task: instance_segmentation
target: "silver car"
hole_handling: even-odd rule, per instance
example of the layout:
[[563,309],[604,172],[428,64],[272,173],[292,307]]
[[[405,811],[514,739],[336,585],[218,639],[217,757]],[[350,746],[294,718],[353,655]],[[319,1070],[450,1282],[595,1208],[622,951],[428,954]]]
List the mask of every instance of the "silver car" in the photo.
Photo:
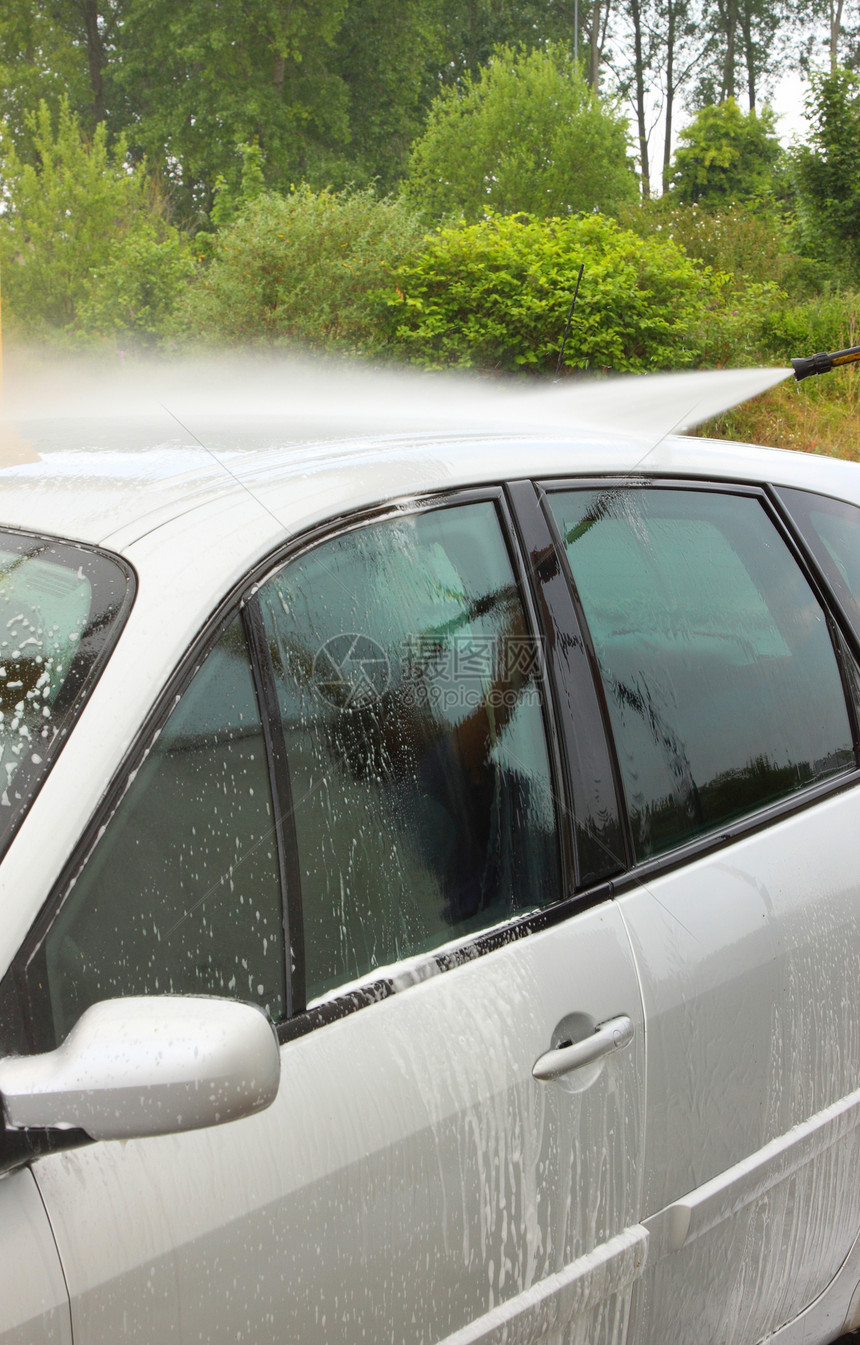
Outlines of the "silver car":
[[829,1342],[860,1323],[860,477],[853,464],[704,440],[501,426],[416,431],[326,435],[263,409],[237,418],[177,401],[168,412],[18,418],[0,440],[0,1095],[0,1342],[295,1342],[299,1345],[623,1345]]

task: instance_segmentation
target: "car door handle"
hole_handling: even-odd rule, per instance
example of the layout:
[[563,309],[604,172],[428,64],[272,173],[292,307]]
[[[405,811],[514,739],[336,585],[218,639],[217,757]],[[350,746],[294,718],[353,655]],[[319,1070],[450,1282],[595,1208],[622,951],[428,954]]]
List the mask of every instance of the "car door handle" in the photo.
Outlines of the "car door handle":
[[626,1046],[632,1041],[634,1033],[633,1024],[629,1016],[621,1015],[598,1025],[592,1035],[574,1043],[562,1043],[540,1056],[533,1066],[533,1076],[540,1081],[550,1081],[592,1063],[600,1058]]

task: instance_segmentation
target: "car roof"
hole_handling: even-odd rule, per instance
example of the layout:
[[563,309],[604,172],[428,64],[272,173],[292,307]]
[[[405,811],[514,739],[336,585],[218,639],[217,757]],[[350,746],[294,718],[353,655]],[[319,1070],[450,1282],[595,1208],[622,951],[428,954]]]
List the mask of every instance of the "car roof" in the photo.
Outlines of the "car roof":
[[[223,568],[224,580],[285,537],[357,509],[460,487],[527,477],[661,474],[795,485],[860,502],[860,476],[855,465],[794,453],[665,433],[679,424],[694,400],[702,414],[783,377],[783,371],[724,371],[621,380],[579,388],[546,389],[537,397],[504,397],[493,386],[294,366],[245,366],[233,362],[178,374],[168,387],[151,387],[145,378],[117,389],[82,379],[76,396],[20,397],[0,422],[0,525],[107,547],[130,558],[157,555],[168,561],[208,544],[214,528],[222,540],[209,565]],[[244,526],[225,527],[225,519],[236,517]],[[139,547],[143,538],[157,539],[157,546]]]

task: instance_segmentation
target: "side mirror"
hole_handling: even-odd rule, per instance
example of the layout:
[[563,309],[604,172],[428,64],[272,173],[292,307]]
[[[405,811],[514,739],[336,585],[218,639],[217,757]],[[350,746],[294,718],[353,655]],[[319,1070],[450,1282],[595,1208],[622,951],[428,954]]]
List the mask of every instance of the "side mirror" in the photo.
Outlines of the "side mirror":
[[106,1000],[87,1008],[61,1047],[39,1056],[0,1058],[0,1098],[7,1126],[16,1129],[81,1129],[93,1139],[123,1139],[192,1130],[241,1118],[268,1107],[278,1092],[281,1059],[274,1029],[260,1008],[235,1001],[210,997],[153,996]]

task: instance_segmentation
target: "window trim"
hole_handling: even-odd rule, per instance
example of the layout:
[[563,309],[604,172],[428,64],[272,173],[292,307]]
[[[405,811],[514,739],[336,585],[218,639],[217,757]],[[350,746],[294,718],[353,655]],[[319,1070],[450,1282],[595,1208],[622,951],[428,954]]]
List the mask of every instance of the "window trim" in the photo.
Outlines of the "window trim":
[[[577,892],[589,888],[628,868],[632,858],[620,779],[609,724],[605,694],[580,604],[560,561],[561,550],[554,524],[540,487],[530,480],[510,482],[506,488],[518,530],[521,547],[528,570],[536,609],[540,609],[540,629],[547,648],[557,735],[565,757],[570,815],[569,830],[574,852],[574,881]],[[613,821],[618,829],[623,853],[609,859],[604,868],[592,877],[583,876],[584,861],[578,849],[578,814],[586,812],[592,792],[587,780],[597,777],[601,782],[605,803],[615,807]],[[575,703],[579,719],[563,714],[562,707]]]

